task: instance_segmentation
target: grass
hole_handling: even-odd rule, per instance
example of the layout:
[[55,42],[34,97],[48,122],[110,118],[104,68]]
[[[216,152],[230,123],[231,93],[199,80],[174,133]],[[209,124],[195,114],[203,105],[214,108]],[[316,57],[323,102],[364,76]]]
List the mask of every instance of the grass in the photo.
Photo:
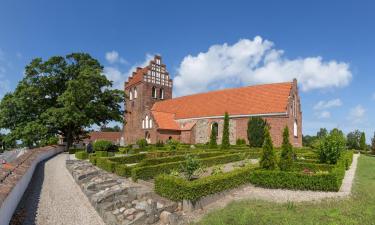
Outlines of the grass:
[[366,225],[375,224],[375,157],[371,157],[362,155],[359,159],[354,186],[353,187],[353,194],[351,198],[340,200],[327,200],[316,203],[294,203],[290,202],[282,204],[279,204],[256,200],[250,200],[233,202],[223,209],[214,211],[205,216],[197,225],[241,225],[264,224],[286,224],[291,225],[295,224],[314,225],[320,224],[329,225],[338,225],[356,224]]

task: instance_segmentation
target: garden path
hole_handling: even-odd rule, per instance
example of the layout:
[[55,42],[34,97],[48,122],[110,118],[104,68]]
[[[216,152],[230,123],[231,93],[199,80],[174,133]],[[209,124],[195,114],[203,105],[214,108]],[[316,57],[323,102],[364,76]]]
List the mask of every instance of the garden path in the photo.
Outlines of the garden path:
[[69,155],[66,154],[60,154],[48,160],[38,164],[31,181],[26,191],[23,196],[16,212],[13,217],[11,224],[20,224],[27,225],[31,224],[44,225],[104,225],[104,223],[91,205],[88,200],[67,170],[65,166],[65,161]]

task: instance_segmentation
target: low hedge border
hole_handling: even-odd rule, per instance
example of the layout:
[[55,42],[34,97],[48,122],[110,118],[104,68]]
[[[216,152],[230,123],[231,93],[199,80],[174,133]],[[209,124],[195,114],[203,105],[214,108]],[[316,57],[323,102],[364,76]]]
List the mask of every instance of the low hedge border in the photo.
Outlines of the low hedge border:
[[83,160],[88,159],[88,153],[85,151],[79,151],[75,152],[75,157],[80,160]]
[[75,154],[76,152],[85,151],[85,149],[73,148],[69,148],[69,152],[68,150],[69,154]]
[[[151,179],[160,174],[166,173],[170,173],[173,170],[178,169],[176,170],[181,170],[181,165],[184,161],[176,161],[178,162],[165,163],[157,165],[145,166],[136,167],[132,169],[131,176],[133,180],[134,181],[138,181],[136,180],[141,179],[146,180]],[[237,161],[244,159],[242,154],[228,154],[230,155],[225,155],[207,158],[202,159],[198,159],[202,166],[208,167],[214,165],[227,163]]]
[[321,171],[331,171],[334,167],[334,165],[326,164],[315,163],[305,162],[294,162],[292,166],[292,170],[296,172],[300,172],[304,170],[304,169],[308,169],[314,172]]
[[203,178],[193,181],[188,181],[182,178],[172,176],[163,174],[156,177],[155,180],[155,192],[161,196],[168,198],[175,201],[190,200],[194,202],[198,200],[203,197],[240,186],[241,185],[249,182],[249,178],[251,173],[255,168],[249,166],[243,168],[237,169],[227,173],[219,174]]

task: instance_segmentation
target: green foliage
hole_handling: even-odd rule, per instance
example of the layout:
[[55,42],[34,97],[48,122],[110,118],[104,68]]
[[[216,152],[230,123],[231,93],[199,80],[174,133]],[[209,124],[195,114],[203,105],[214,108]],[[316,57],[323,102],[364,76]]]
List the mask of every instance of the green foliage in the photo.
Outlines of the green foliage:
[[293,157],[294,153],[293,152],[293,148],[289,140],[289,130],[287,126],[284,129],[283,134],[283,138],[281,155],[279,165],[280,169],[285,171],[290,170],[293,164]]
[[217,138],[218,130],[217,123],[213,123],[211,127],[211,133],[210,137],[209,148],[213,149],[218,147],[217,144]]
[[222,174],[223,172],[223,166],[221,165],[217,165],[213,167],[211,172],[211,176],[212,175]]
[[264,142],[264,132],[265,128],[267,125],[266,121],[264,120],[260,117],[251,117],[248,122],[247,135],[250,147],[262,147],[262,146]]
[[326,128],[320,128],[320,129],[317,133],[316,137],[319,139],[325,138],[328,134],[328,132]]
[[197,158],[191,155],[187,155],[185,156],[185,160],[182,164],[182,172],[184,172],[188,180],[191,180],[194,173],[200,168],[201,168],[200,162],[197,159]]
[[361,149],[361,140],[362,132],[358,131],[360,130],[356,130],[347,134],[347,145],[348,149],[352,149],[359,150]]
[[335,164],[340,157],[341,153],[346,149],[346,141],[344,136],[342,132],[336,129],[333,129],[330,133],[329,135],[322,139],[318,150],[319,158],[321,163],[328,163]]
[[115,171],[114,172],[118,175],[124,177],[130,177],[131,175],[131,169],[135,166],[129,166],[122,164],[117,164],[119,163],[115,164],[115,169],[114,169]]
[[88,153],[84,151],[79,151],[75,152],[75,157],[78,159],[83,160],[88,159]]
[[314,147],[314,144],[318,138],[316,136],[304,135],[302,137],[302,143],[304,147]]
[[168,147],[169,151],[175,151],[179,150],[180,146],[180,142],[177,140],[172,139],[168,141]]
[[120,132],[121,130],[121,128],[117,125],[113,126],[115,127],[106,127],[104,126],[100,128],[100,131],[103,132]]
[[[151,179],[158,175],[163,173],[168,174],[173,170],[177,170],[181,171],[182,168],[181,165],[184,161],[178,161],[176,162],[164,163],[155,165],[135,167],[132,171],[132,178],[135,182],[139,179],[141,179],[146,180]],[[215,165],[227,163],[237,161],[239,161],[243,159],[242,155],[237,153],[238,154],[231,154],[219,156],[200,159],[198,159],[202,167],[207,167]]]
[[155,147],[160,148],[160,147],[164,147],[164,142],[162,140],[158,140],[155,145]]
[[97,140],[97,141],[93,143],[93,148],[95,152],[98,151],[109,151],[111,149],[112,145],[113,145],[111,141],[103,140]]
[[263,152],[260,162],[260,166],[265,169],[270,170],[276,169],[277,166],[276,157],[273,146],[272,140],[270,135],[268,126],[266,126],[264,131],[264,135]]
[[26,66],[23,78],[18,84],[14,92],[6,94],[0,104],[0,127],[10,130],[13,139],[22,141],[24,145],[31,147],[40,145],[42,140],[49,140],[49,138],[61,134],[66,138],[69,148],[75,140],[79,140],[83,133],[83,128],[88,127],[94,124],[103,124],[113,120],[118,121],[122,121],[123,112],[120,107],[124,100],[124,92],[121,90],[115,90],[111,89],[112,84],[103,73],[103,68],[97,60],[93,58],[88,54],[82,53],[74,53],[64,57],[60,56],[54,56],[45,61],[40,58],[33,59],[30,64]]
[[225,112],[224,118],[223,133],[222,140],[221,149],[228,149],[230,148],[229,131],[229,116],[227,112]]
[[372,154],[374,154],[375,156],[375,133],[374,131],[374,135],[371,141],[371,146]]
[[203,197],[213,194],[217,193],[237,187],[241,185],[249,182],[249,177],[253,170],[253,167],[246,167],[237,169],[227,173],[219,174],[211,176],[198,179],[193,181],[189,181],[178,177],[167,175],[161,175],[155,178],[155,192],[161,196],[165,197],[174,201],[190,200],[194,202],[198,200]]
[[[173,156],[162,157],[152,158],[147,158],[141,161],[140,165],[155,165],[165,163],[182,161],[187,158],[186,157],[185,155],[177,155]],[[201,153],[194,153],[194,157],[199,158],[206,158],[219,156],[225,154],[222,152],[205,152]]]
[[244,139],[238,138],[236,141],[236,145],[246,145],[246,140]]
[[365,133],[363,132],[361,133],[360,142],[360,149],[363,150],[367,150],[367,147]]
[[147,141],[145,140],[147,139],[140,139],[136,141],[136,143],[139,147],[140,150],[146,150],[146,148],[148,145]]
[[96,157],[108,157],[108,152],[106,151],[95,151]]
[[128,155],[130,156],[114,157],[110,158],[111,161],[122,164],[129,164],[138,163],[145,159],[147,155],[143,153],[139,153],[141,154]]
[[116,163],[108,159],[110,158],[106,157],[97,157],[96,160],[96,166],[97,166],[102,169],[108,172],[114,172],[115,170]]

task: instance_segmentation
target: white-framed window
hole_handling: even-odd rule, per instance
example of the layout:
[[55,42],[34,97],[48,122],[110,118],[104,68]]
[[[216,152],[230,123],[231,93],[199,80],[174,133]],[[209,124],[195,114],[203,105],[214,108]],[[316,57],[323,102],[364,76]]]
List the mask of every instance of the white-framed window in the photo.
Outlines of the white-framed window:
[[142,120],[142,129],[145,129],[145,120]]
[[149,121],[149,128],[152,128],[153,126],[153,120],[151,118]]
[[137,88],[134,88],[134,99],[138,98],[137,97]]
[[150,117],[146,116],[145,121],[145,128],[148,129],[149,127],[149,118]]
[[132,89],[130,89],[129,92],[129,99],[132,100],[133,100],[133,96]]
[[157,98],[157,94],[156,89],[155,87],[152,87],[152,96],[153,98]]
[[293,131],[294,137],[298,137],[298,125],[296,119],[294,122]]
[[159,95],[160,99],[164,99],[164,89],[160,89],[160,91]]

